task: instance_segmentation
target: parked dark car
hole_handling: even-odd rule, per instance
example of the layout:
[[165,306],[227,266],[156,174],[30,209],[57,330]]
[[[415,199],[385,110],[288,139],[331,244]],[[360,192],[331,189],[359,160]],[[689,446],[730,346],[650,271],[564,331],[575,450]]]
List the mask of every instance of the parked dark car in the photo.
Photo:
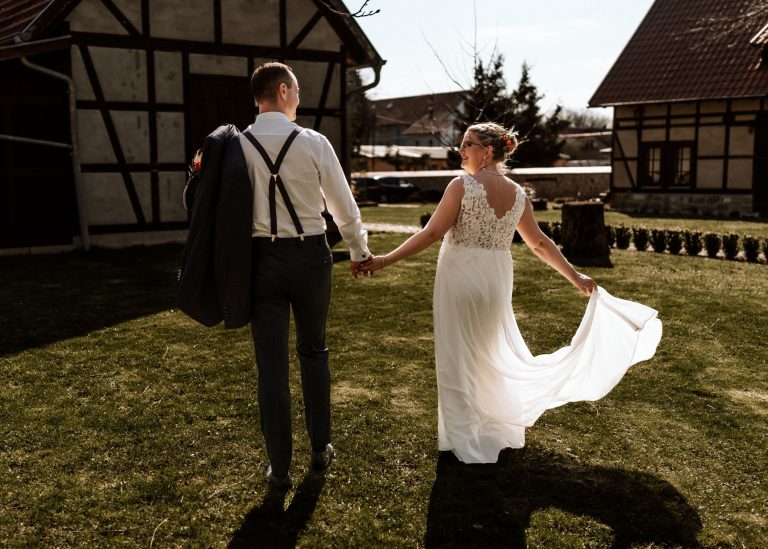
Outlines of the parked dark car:
[[417,187],[407,179],[393,176],[385,177],[363,177],[353,179],[353,184],[356,194],[357,200],[361,201],[366,200],[383,203],[392,202],[404,202],[413,194],[417,191]]

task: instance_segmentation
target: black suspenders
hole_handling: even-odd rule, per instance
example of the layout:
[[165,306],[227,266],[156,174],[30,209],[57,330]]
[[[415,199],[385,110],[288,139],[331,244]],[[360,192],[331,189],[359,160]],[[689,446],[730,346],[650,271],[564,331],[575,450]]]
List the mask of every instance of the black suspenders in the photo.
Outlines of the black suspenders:
[[261,155],[269,170],[271,175],[269,187],[270,230],[273,243],[277,237],[276,198],[276,186],[279,190],[297,232],[301,240],[304,241],[304,231],[285,187],[279,175],[279,170],[287,152],[294,140],[304,128],[297,128],[289,135],[278,155],[276,161],[272,162],[267,152],[254,136],[248,131],[244,131],[243,134],[251,143]]

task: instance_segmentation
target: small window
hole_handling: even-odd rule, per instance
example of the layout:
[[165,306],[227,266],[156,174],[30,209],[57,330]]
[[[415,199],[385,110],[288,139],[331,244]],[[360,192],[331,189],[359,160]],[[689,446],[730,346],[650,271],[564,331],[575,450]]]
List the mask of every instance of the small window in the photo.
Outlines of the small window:
[[641,162],[639,178],[639,183],[641,187],[669,189],[689,189],[693,184],[694,149],[692,143],[663,142],[665,143],[645,143],[641,145]]
[[661,186],[662,180],[662,165],[661,161],[662,151],[661,147],[652,147],[648,149],[647,158],[647,175],[646,184],[652,186]]
[[688,187],[691,185],[691,157],[692,147],[687,146],[676,147],[675,153],[676,153],[675,171],[673,181],[673,186]]

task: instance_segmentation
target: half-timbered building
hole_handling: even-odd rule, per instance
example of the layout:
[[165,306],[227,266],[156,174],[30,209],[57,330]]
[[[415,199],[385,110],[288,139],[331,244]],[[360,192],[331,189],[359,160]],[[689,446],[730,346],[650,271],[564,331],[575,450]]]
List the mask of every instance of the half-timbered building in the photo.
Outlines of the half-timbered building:
[[347,89],[347,70],[373,67],[376,85],[382,60],[354,20],[339,0],[0,0],[0,181],[0,248],[65,245],[152,243],[180,239],[188,223],[180,199],[189,160],[208,133],[221,123],[231,122],[243,129],[256,114],[248,78],[256,66],[267,60],[281,60],[292,66],[303,87],[297,123],[328,135],[345,167],[349,167],[347,136],[347,96],[365,91]]
[[630,211],[722,216],[768,214],[768,4],[763,0],[656,0],[590,101],[590,106],[614,107],[611,192],[611,204],[618,209]]

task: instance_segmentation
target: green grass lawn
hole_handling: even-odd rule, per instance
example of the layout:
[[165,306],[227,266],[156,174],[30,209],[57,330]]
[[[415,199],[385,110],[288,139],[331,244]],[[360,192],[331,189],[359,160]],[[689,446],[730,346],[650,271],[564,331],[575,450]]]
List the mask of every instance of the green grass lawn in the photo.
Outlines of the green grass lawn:
[[[436,450],[436,395],[433,358],[431,296],[437,249],[436,245],[419,256],[389,268],[371,279],[351,279],[344,264],[336,264],[328,340],[332,358],[334,443],[339,457],[323,480],[306,476],[309,450],[303,425],[298,369],[291,370],[295,433],[294,488],[283,502],[267,497],[262,477],[267,458],[258,428],[254,363],[249,331],[201,328],[174,308],[173,294],[180,247],[160,247],[71,255],[0,258],[2,316],[0,320],[0,547],[131,546],[211,546],[396,547],[413,546],[646,547],[655,546],[768,547],[768,349],[768,272],[765,265],[613,250],[613,269],[584,269],[613,294],[657,307],[666,331],[654,359],[634,366],[615,390],[600,402],[571,404],[548,412],[527,433],[528,447],[503,452],[498,465],[466,466]],[[515,244],[515,310],[523,335],[534,353],[548,352],[568,343],[587,302],[523,247]],[[372,235],[371,250],[382,253],[400,243],[402,235]]]
[[[641,226],[653,229],[685,229],[719,233],[734,232],[741,235],[748,234],[762,238],[768,238],[768,220],[745,221],[734,219],[693,218],[664,217],[635,214],[628,214],[607,210],[605,214],[605,222],[610,225]],[[422,214],[434,212],[437,204],[415,204],[401,205],[383,205],[361,209],[363,220],[367,222],[404,224],[405,225],[419,225],[419,219]],[[561,213],[558,208],[535,212],[536,218],[541,221],[561,221]]]

